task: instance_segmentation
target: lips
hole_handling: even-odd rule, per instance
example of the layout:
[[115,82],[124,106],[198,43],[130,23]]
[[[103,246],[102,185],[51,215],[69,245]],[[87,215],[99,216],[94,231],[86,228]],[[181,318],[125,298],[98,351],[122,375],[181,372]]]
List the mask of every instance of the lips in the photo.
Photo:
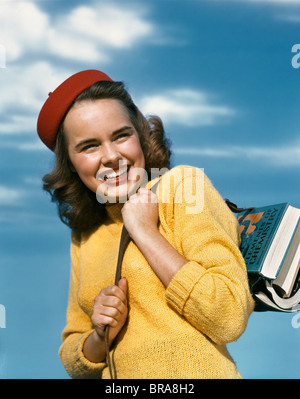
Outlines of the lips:
[[126,178],[126,181],[130,168],[129,164],[125,167],[114,169],[110,169],[102,170],[98,171],[96,178],[98,180],[100,180],[109,184],[109,183],[113,183],[115,184],[119,182],[122,178]]

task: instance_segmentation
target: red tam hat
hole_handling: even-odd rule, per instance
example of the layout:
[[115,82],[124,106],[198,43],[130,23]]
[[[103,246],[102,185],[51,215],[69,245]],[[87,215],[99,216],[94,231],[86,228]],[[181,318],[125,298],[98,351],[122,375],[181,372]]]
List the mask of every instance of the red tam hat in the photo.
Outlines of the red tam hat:
[[37,122],[37,131],[40,138],[49,149],[53,151],[55,147],[57,131],[61,121],[68,110],[72,103],[79,94],[97,81],[113,81],[109,76],[102,72],[97,70],[86,70],[76,73],[67,79],[52,92],[49,93],[49,97],[44,104],[39,114]]

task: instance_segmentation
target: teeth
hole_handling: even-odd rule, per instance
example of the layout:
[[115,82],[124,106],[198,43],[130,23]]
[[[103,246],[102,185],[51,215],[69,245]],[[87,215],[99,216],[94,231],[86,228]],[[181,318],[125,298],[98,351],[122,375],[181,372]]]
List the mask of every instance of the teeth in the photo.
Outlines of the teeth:
[[113,171],[109,174],[100,174],[98,178],[99,178],[105,181],[113,180],[123,176],[127,174],[128,169],[127,168],[122,171],[115,172]]
[[104,180],[112,180],[122,176],[126,174],[127,172],[127,170],[124,171],[120,173],[119,171],[119,174],[114,174],[110,176],[105,175]]

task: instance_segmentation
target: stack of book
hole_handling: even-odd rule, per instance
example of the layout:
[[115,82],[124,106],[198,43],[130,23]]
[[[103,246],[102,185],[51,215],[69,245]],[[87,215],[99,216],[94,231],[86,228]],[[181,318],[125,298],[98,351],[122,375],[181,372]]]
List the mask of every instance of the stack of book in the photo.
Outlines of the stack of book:
[[237,216],[240,225],[241,239],[240,249],[244,257],[247,267],[250,286],[253,295],[256,301],[256,310],[262,310],[271,309],[284,312],[295,312],[300,311],[300,209],[294,207],[287,203],[256,208],[239,212]]

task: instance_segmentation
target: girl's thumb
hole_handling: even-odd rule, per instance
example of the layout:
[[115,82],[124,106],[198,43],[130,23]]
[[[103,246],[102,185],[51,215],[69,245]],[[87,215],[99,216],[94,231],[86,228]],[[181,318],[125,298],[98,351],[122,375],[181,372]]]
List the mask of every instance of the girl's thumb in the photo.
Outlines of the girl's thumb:
[[128,285],[126,277],[124,277],[120,279],[118,283],[118,287],[123,291],[126,296],[127,292]]

